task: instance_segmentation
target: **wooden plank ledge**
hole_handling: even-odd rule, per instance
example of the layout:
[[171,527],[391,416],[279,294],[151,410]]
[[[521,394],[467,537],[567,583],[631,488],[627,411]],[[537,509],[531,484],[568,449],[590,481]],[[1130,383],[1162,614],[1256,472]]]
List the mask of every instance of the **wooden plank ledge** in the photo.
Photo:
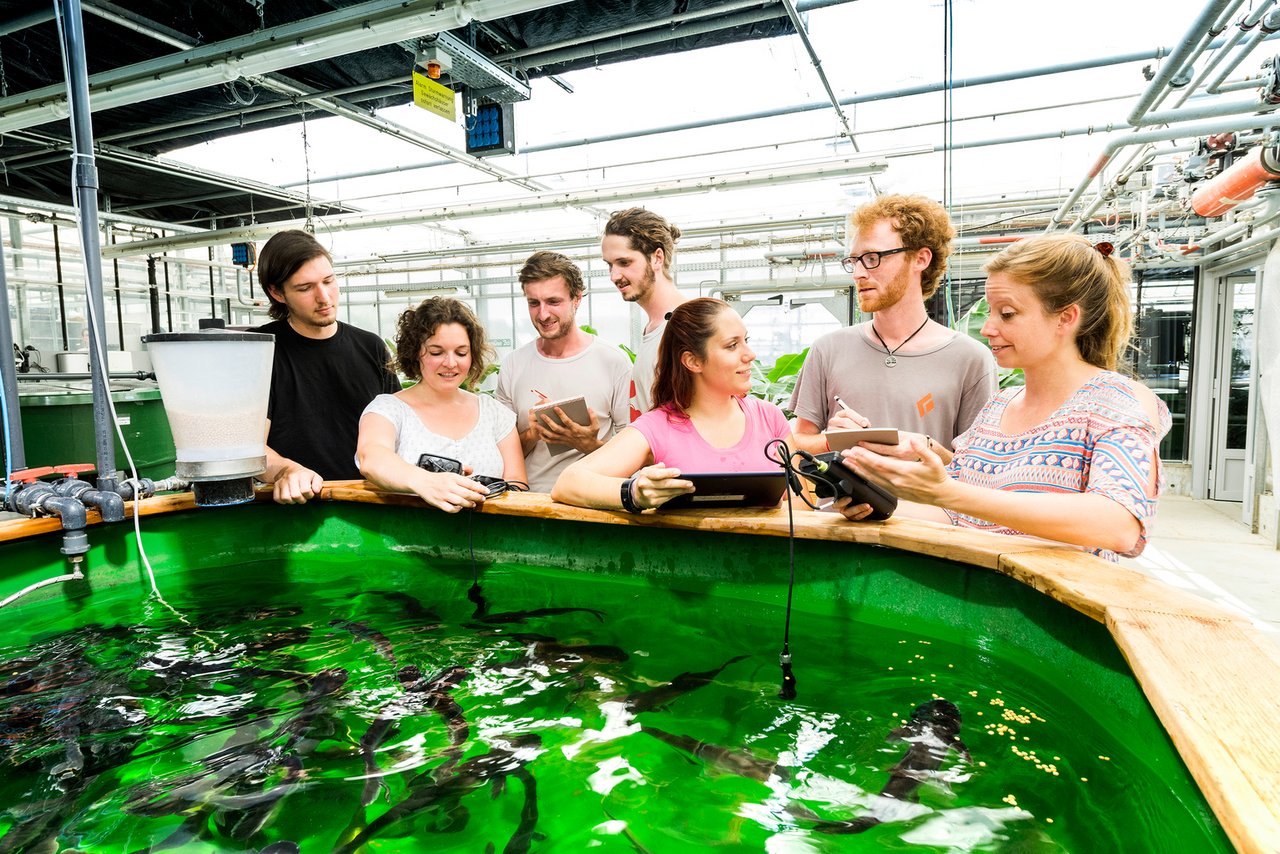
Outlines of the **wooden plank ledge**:
[[[1107,562],[1072,547],[906,519],[851,524],[838,515],[796,507],[794,515],[797,538],[889,547],[1000,572],[1105,625],[1128,662],[1137,680],[1234,845],[1242,852],[1280,851],[1280,730],[1270,724],[1276,696],[1280,696],[1280,648],[1242,619],[1194,595],[1170,587],[1139,572]],[[779,537],[788,535],[787,509],[648,513],[639,515],[566,506],[538,493],[508,493],[485,502],[478,513],[664,529],[696,530]],[[325,484],[318,500],[416,507],[434,513],[417,496],[382,492],[363,481],[332,481]],[[126,513],[145,516],[194,509],[193,495],[183,492],[126,504]],[[55,532],[62,526],[56,517],[0,522],[0,542]],[[256,501],[271,501],[270,489],[259,490]],[[89,511],[89,526],[101,524],[97,511]]]

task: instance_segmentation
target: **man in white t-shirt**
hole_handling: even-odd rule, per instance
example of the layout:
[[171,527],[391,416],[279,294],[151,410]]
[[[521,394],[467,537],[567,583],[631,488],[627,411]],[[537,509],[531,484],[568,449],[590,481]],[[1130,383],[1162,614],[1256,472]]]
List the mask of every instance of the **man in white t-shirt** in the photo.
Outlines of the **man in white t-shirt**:
[[676,288],[671,271],[675,253],[675,242],[680,238],[681,230],[655,213],[637,207],[613,213],[606,225],[602,243],[602,257],[608,266],[610,278],[626,301],[636,303],[646,313],[646,323],[632,370],[631,408],[630,417],[633,421],[651,408],[651,395],[659,345],[670,311],[686,300]]
[[[537,492],[549,492],[563,468],[600,446],[629,422],[628,403],[631,373],[631,361],[618,347],[605,343],[582,330],[576,323],[576,311],[586,290],[580,269],[560,253],[540,251],[529,257],[518,275],[538,338],[508,355],[501,363],[496,393],[497,400],[515,412],[530,488]],[[558,418],[545,414],[535,417],[534,406],[581,396],[589,409],[589,423],[579,426],[562,408],[555,408]]]

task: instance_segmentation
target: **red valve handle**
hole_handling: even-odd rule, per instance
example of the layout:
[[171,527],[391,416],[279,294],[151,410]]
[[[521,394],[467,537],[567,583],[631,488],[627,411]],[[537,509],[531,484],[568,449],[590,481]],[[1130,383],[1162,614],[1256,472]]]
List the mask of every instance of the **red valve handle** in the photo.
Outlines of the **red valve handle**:
[[12,480],[29,484],[34,482],[39,478],[46,475],[53,474],[55,470],[49,466],[30,468],[12,472],[10,476]]
[[68,464],[58,466],[53,468],[54,473],[70,476],[89,471],[93,471],[97,468],[95,464]]

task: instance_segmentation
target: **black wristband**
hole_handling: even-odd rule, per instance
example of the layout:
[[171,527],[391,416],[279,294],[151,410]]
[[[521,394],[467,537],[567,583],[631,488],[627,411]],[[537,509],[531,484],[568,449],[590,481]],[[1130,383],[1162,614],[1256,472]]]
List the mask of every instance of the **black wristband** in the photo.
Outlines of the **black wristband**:
[[636,477],[632,476],[622,481],[620,495],[620,500],[622,508],[628,512],[636,514],[642,513],[643,509],[636,501],[632,490],[635,478]]

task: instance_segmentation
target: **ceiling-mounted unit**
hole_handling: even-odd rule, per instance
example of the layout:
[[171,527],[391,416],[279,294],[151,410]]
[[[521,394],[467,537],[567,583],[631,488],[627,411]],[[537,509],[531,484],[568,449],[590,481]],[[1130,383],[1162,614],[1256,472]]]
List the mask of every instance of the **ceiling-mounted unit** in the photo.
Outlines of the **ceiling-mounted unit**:
[[505,71],[474,48],[446,31],[424,37],[420,41],[420,50],[434,49],[448,55],[450,61],[447,73],[449,81],[456,88],[459,83],[469,87],[469,94],[477,98],[499,103],[507,103],[528,100],[532,94],[529,85]]

